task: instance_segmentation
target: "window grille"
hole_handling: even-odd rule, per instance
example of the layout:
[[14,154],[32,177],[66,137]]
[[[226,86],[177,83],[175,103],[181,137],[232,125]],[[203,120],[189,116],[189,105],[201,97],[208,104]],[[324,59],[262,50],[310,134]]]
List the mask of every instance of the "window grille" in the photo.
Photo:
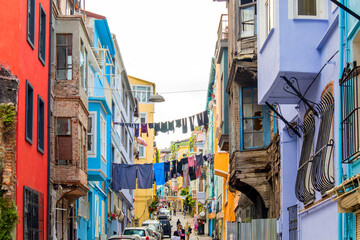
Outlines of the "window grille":
[[341,118],[342,140],[342,163],[350,163],[354,161],[359,158],[360,154],[360,143],[359,136],[360,128],[359,130],[360,110],[359,112],[360,106],[360,88],[358,78],[359,73],[360,75],[360,67],[356,66],[351,71],[348,67],[344,70],[343,77],[340,82],[341,109]]
[[319,112],[321,116],[318,137],[316,147],[315,154],[313,158],[312,171],[312,182],[315,190],[319,191],[323,195],[329,190],[334,187],[334,177],[333,154],[334,143],[333,136],[333,124],[334,104],[334,100],[332,95],[330,91],[327,91],[322,97],[320,102],[317,107]]
[[72,60],[73,62],[72,55],[73,57],[72,50],[72,34],[57,34],[56,39],[56,52],[57,50],[56,59],[57,63],[56,64],[56,70],[57,68],[56,74],[56,78],[59,80],[71,80],[72,78]]
[[313,158],[313,146],[315,127],[315,123],[314,116],[312,111],[308,111],[308,112],[305,116],[303,124],[301,128],[304,134],[303,139],[303,143],[302,148],[298,170],[295,188],[295,192],[297,199],[305,204],[309,203],[315,199],[315,192],[312,181],[311,173]]
[[23,216],[23,226],[24,224],[23,233],[23,240],[39,239],[40,240],[44,239],[44,198],[43,194],[35,190],[28,187],[24,186],[24,194],[23,196],[24,200],[23,205],[24,203]]
[[289,240],[297,240],[297,205],[295,205],[288,208],[289,216]]

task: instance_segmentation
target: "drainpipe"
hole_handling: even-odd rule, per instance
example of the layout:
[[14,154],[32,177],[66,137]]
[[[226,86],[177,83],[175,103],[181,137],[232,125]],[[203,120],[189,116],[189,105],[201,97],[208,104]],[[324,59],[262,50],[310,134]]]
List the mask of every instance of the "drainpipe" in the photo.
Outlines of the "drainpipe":
[[75,15],[75,0],[73,0],[72,13],[72,15]]
[[49,32],[49,52],[48,57],[49,55],[48,64],[48,72],[49,70],[48,77],[48,142],[47,153],[48,155],[47,178],[47,218],[46,225],[47,223],[46,239],[49,240],[49,235],[51,227],[50,214],[50,203],[51,199],[50,184],[50,170],[51,154],[50,156],[51,149],[50,145],[51,139],[51,128],[50,124],[51,120],[51,57],[52,29],[52,8],[53,0],[50,0],[50,11]]
[[[342,163],[342,137],[341,116],[341,96],[340,92],[341,90],[339,87],[339,94],[338,101],[339,99],[338,125],[339,123],[338,130],[338,181],[338,185],[340,185],[342,181],[343,174]],[[344,31],[344,13],[343,9],[339,7],[339,23],[340,27],[339,38],[339,42],[340,46],[339,51],[339,55],[340,59],[339,64],[339,79],[341,79],[342,72],[344,67],[344,61],[343,63],[344,57],[343,45]],[[338,240],[342,240],[343,238],[343,215],[342,213],[338,213]],[[344,4],[344,0],[340,0],[340,3]]]

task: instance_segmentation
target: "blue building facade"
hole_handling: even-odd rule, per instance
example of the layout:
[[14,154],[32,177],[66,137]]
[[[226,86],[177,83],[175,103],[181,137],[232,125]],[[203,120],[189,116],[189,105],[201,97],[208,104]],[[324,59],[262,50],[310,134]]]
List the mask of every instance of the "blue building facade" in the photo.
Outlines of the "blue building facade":
[[278,222],[277,233],[284,239],[334,239],[339,233],[339,220],[337,210],[337,205],[327,194],[339,181],[337,174],[339,168],[338,161],[338,152],[340,148],[338,126],[339,105],[337,100],[339,96],[339,9],[329,1],[313,1],[313,4],[305,5],[298,4],[298,1],[284,1],[275,0],[257,4],[258,66],[258,103],[272,105],[286,121],[278,121],[278,131],[280,136],[281,166],[281,190],[280,194],[281,204],[281,214]]

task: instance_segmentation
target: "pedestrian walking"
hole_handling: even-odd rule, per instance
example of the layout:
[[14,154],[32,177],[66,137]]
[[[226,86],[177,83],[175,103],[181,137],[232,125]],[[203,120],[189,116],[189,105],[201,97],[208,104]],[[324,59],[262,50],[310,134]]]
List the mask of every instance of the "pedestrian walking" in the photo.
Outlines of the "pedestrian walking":
[[192,229],[189,223],[190,222],[186,222],[185,229],[186,240],[189,240],[190,239],[190,235],[192,231]]
[[178,219],[176,225],[178,225],[176,226],[181,225],[180,219]]
[[176,209],[174,207],[173,211],[173,215],[176,216]]
[[178,224],[177,226],[177,230],[175,231],[173,235],[179,237],[180,237],[181,240],[185,240],[185,233],[184,228],[183,230],[181,224]]

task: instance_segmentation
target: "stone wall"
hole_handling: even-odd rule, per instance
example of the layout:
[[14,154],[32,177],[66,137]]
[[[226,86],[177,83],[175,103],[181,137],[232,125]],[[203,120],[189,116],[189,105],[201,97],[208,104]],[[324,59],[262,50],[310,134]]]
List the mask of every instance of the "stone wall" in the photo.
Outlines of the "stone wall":
[[[16,126],[16,109],[17,105],[18,85],[18,79],[2,66],[0,64],[0,178],[1,176],[0,182],[1,188],[4,197],[15,200],[16,194]],[[4,125],[2,118],[4,114],[2,109],[11,107],[15,113],[13,123],[10,125]]]

